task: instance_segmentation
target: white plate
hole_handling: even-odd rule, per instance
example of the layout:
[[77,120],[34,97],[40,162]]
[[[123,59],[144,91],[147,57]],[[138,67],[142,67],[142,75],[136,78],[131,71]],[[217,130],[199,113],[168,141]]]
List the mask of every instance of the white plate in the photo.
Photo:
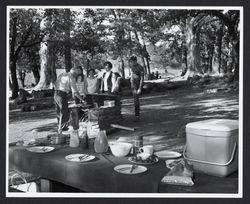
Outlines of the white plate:
[[157,162],[160,160],[156,157],[155,158],[156,160],[155,161],[150,163],[148,162],[136,161],[132,160],[132,157],[129,157],[128,160],[133,163],[146,165],[158,163]]
[[65,158],[66,160],[76,162],[85,162],[93,160],[95,157],[94,155],[84,154],[69,154],[71,155],[67,155]]
[[131,164],[122,164],[124,165],[119,165],[114,167],[114,170],[119,173],[132,175],[135,174],[139,174],[144,172],[147,171],[147,168],[143,166],[136,165],[136,167],[131,173],[131,169],[133,165]]
[[47,153],[52,151],[56,148],[49,146],[34,146],[36,147],[31,147],[27,148],[28,151],[38,153]]
[[157,157],[167,159],[172,159],[176,158],[181,157],[181,154],[177,152],[173,151],[163,150],[164,151],[159,151],[154,153]]

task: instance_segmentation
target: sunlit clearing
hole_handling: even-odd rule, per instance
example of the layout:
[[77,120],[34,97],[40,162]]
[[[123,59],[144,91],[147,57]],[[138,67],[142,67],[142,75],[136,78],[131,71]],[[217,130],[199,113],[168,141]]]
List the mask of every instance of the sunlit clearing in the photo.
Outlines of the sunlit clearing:
[[146,105],[142,105],[141,107],[145,109],[152,109],[159,110],[159,109],[163,110],[167,110],[180,108],[180,106],[178,105],[174,105],[160,104],[150,104]]

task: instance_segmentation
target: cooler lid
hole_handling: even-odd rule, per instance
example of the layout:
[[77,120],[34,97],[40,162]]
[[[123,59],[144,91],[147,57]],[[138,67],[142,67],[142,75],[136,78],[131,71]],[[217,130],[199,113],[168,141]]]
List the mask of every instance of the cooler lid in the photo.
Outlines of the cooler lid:
[[200,130],[203,131],[203,130],[210,131],[231,132],[237,130],[238,130],[238,120],[226,119],[209,119],[207,120],[199,121],[187,124],[186,127],[187,132],[190,129]]

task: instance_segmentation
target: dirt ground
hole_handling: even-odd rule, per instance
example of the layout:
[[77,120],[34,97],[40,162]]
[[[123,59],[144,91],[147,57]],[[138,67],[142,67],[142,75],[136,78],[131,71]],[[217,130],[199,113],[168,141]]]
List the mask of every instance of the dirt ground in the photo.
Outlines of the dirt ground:
[[[123,120],[121,125],[137,128],[134,132],[122,130],[115,130],[107,136],[111,140],[119,139],[120,140],[130,140],[135,135],[140,135],[144,136],[144,144],[153,144],[156,150],[167,149],[181,151],[181,149],[185,143],[185,134],[184,129],[186,124],[191,122],[213,118],[221,118],[238,119],[239,107],[239,99],[238,92],[225,92],[221,91],[217,92],[199,89],[179,88],[181,89],[169,90],[165,92],[142,95],[140,99],[141,103],[141,118],[139,122],[134,122],[133,112],[134,110],[133,101],[131,97],[122,100],[122,110]],[[29,112],[23,112],[19,109],[11,109],[9,112],[9,125],[8,142],[13,142],[22,139],[26,140],[43,137],[56,132],[56,118],[54,108],[44,109],[44,110]]]

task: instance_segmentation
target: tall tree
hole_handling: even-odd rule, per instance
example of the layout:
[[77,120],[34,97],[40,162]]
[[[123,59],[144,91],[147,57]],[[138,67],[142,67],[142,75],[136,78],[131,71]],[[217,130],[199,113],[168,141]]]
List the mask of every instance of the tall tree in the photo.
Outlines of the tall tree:
[[51,9],[46,9],[44,14],[44,18],[42,20],[40,24],[40,28],[41,32],[45,34],[45,36],[43,40],[40,45],[40,53],[39,51],[41,64],[40,67],[40,78],[39,82],[34,89],[35,91],[47,89],[51,88],[51,83],[55,82],[56,78],[55,61],[55,46],[53,41],[53,37],[54,37],[52,32],[53,28],[53,24],[55,20],[55,11]]
[[16,98],[18,95],[18,91],[19,89],[17,79],[17,71],[16,73],[17,66],[17,62],[19,58],[20,53],[24,47],[30,47],[40,42],[42,38],[37,31],[37,23],[39,23],[40,19],[38,18],[40,18],[39,14],[36,9],[11,9],[10,12],[10,47],[10,70],[12,86],[12,98]]
[[71,13],[70,9],[65,9],[64,12],[64,17],[65,33],[64,50],[65,62],[65,66],[66,72],[69,72],[72,67],[71,54],[71,43],[70,39],[71,23]]

